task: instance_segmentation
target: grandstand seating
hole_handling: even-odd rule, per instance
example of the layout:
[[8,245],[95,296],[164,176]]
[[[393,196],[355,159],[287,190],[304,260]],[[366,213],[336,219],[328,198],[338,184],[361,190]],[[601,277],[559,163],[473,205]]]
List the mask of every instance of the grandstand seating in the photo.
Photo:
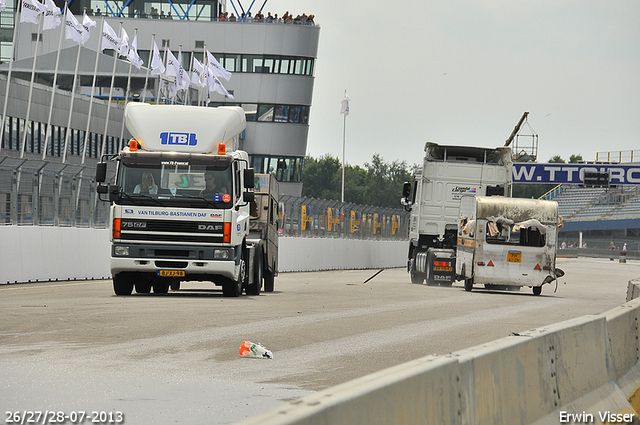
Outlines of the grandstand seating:
[[556,194],[551,198],[558,202],[559,213],[565,221],[586,221],[608,219],[640,218],[640,188],[636,187],[600,188],[588,188],[568,185],[564,185],[564,190]]

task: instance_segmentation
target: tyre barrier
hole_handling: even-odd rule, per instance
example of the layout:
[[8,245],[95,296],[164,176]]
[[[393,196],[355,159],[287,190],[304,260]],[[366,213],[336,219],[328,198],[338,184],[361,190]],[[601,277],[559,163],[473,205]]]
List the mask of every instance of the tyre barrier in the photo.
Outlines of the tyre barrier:
[[640,408],[640,350],[639,339],[640,299],[635,299],[640,293],[640,281],[629,281],[628,297],[634,298],[621,306],[599,315],[590,315],[539,328],[441,356],[428,356],[383,370],[321,391],[312,395],[291,401],[275,409],[239,422],[243,425],[304,425],[349,424],[353,425],[424,424],[497,425],[528,424],[542,425],[564,423],[638,423]]

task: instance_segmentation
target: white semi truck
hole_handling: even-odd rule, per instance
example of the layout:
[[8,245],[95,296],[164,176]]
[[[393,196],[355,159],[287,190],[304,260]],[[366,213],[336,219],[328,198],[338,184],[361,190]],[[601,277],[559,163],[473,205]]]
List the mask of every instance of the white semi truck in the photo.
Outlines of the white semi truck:
[[[277,273],[277,239],[271,238],[267,244],[268,235],[277,233],[277,220],[268,220],[262,227],[251,223],[264,217],[272,218],[278,214],[268,208],[277,208],[277,182],[270,176],[255,176],[249,165],[247,153],[237,149],[240,135],[246,126],[245,113],[241,107],[225,107],[211,108],[176,105],[152,105],[144,103],[129,103],[125,110],[125,122],[133,138],[120,153],[103,157],[97,167],[96,181],[100,183],[97,190],[100,195],[107,195],[110,203],[111,247],[111,270],[115,295],[130,295],[135,287],[136,293],[166,293],[169,288],[179,289],[181,281],[209,281],[221,286],[224,296],[237,297],[244,291],[250,295],[258,295],[262,289],[263,275],[268,280],[264,290],[273,291],[273,278]],[[260,211],[256,205],[256,183],[261,180],[273,189],[265,194],[271,201],[263,201],[264,195],[259,195]],[[108,161],[116,161],[115,184],[105,185]]]
[[411,210],[409,229],[409,242],[407,270],[410,274],[412,283],[422,283],[426,280],[427,285],[451,286],[456,279],[456,270],[457,220],[459,216],[460,200],[464,194],[511,196],[512,168],[511,148],[507,147],[488,148],[459,146],[447,146],[429,142],[425,146],[425,155],[422,168],[417,171],[413,181],[404,184],[401,202],[407,210]]

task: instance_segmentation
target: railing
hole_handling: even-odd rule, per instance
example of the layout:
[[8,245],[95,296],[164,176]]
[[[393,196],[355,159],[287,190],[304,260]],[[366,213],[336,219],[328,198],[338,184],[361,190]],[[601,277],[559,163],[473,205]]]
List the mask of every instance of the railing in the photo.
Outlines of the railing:
[[[5,157],[0,159],[0,225],[29,225],[104,228],[108,227],[109,203],[98,200],[96,193],[95,172],[93,168],[69,164],[65,165],[40,161]],[[378,240],[405,240],[408,233],[409,213],[402,209],[384,208],[320,199],[283,196],[279,202],[280,235],[291,237],[363,239]]]
[[408,234],[409,212],[400,209],[386,208],[347,203],[331,200],[286,196],[280,198],[281,235],[291,237],[361,239],[386,240],[405,240]]

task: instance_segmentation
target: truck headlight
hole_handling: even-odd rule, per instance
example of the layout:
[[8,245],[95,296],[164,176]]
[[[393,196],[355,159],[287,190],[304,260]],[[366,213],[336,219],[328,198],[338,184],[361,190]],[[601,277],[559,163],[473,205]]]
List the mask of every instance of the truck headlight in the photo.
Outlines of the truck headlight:
[[128,256],[130,255],[130,251],[129,246],[125,246],[117,245],[114,248],[114,255],[117,256]]
[[228,260],[229,258],[229,250],[225,249],[215,249],[214,252],[214,259],[219,260]]

